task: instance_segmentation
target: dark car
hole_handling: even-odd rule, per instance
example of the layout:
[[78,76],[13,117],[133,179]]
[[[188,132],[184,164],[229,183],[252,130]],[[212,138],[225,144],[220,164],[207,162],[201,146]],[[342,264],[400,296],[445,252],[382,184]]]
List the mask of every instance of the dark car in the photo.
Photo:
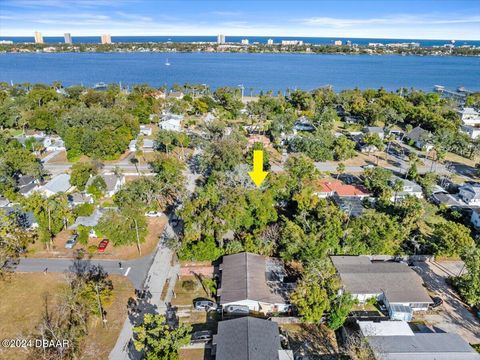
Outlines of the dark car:
[[212,340],[212,331],[208,330],[205,330],[201,331],[197,331],[192,334],[191,338],[191,342],[193,343],[206,342],[210,342],[208,341]]
[[443,299],[439,297],[432,297],[433,305],[432,303],[431,308],[436,308],[443,304]]
[[107,239],[105,239],[101,241],[98,246],[98,252],[102,253],[105,252],[106,249],[109,243],[109,240]]
[[70,249],[71,249],[75,246],[76,242],[77,244],[78,234],[73,234],[67,241],[65,244],[65,248]]
[[215,310],[217,309],[217,305],[212,301],[206,300],[197,300],[193,302],[194,308],[194,309],[199,310],[204,310],[206,311]]

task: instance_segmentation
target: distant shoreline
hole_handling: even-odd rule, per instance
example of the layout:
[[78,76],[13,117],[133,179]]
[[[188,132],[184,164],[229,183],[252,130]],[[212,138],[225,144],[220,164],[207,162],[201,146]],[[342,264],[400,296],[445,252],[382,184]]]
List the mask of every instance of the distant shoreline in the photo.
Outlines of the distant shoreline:
[[288,44],[249,44],[202,42],[174,42],[122,43],[100,44],[89,43],[75,44],[54,44],[46,43],[42,44],[26,43],[0,43],[0,53],[7,53],[115,53],[141,53],[177,52],[182,53],[234,53],[287,54],[297,53],[302,54],[326,54],[349,55],[400,55],[405,56],[409,55],[424,56],[480,56],[480,47],[474,46],[462,46],[456,47],[451,45],[423,47],[414,42],[385,44],[381,43],[372,43],[368,45],[344,44],[331,45],[327,44],[307,44],[300,41],[298,43]]

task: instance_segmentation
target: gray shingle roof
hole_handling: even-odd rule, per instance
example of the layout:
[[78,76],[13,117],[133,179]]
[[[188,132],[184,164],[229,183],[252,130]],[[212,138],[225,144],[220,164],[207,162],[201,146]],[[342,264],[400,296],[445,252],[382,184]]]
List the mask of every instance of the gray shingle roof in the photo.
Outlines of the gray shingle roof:
[[76,229],[80,225],[85,226],[92,227],[96,226],[104,214],[104,211],[100,209],[95,209],[91,216],[79,216],[76,220],[74,224],[68,228],[73,230]]
[[408,138],[414,141],[418,141],[423,142],[427,141],[432,135],[430,132],[418,126],[414,128],[405,136]]
[[368,256],[331,256],[331,259],[338,272],[346,290],[353,294],[378,294],[384,292],[387,298],[390,303],[432,303],[431,299],[424,287],[421,278],[411,269],[405,264],[393,262],[372,262]]
[[279,360],[279,354],[278,352],[281,348],[278,326],[275,322],[251,317],[245,317],[236,319],[218,322],[218,335],[214,336],[213,343],[216,344],[216,360]]
[[480,355],[474,349],[457,334],[443,333],[418,333],[413,336],[377,336],[367,337],[369,343],[379,359],[386,360],[449,360],[453,359],[458,360],[480,360]]
[[262,302],[274,304],[282,304],[286,302],[281,293],[268,285],[266,275],[266,260],[264,256],[244,252],[237,254],[225,256],[223,257],[221,281],[220,302],[222,304],[230,303],[247,299]]
[[43,188],[50,191],[54,193],[64,192],[68,191],[71,187],[70,181],[70,175],[66,174],[61,174],[59,175],[58,175],[53,178],[43,186]]

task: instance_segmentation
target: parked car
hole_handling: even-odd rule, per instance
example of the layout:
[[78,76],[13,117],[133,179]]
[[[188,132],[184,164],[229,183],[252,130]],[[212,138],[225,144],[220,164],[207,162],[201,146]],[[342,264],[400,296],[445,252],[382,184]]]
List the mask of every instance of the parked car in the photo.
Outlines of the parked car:
[[145,215],[147,217],[160,217],[164,214],[162,212],[156,211],[148,211],[150,212],[146,212]]
[[101,253],[105,252],[106,249],[109,243],[109,240],[107,239],[105,239],[101,241],[98,246],[98,252],[102,252]]
[[215,310],[217,309],[217,305],[212,301],[206,300],[196,300],[198,301],[194,301],[193,306],[194,304],[194,309],[199,310],[203,310],[208,311]]
[[437,296],[436,297],[432,297],[433,305],[432,303],[431,308],[435,308],[438,307],[443,304],[443,299]]
[[361,166],[362,169],[372,169],[376,167],[376,166],[372,164],[369,164]]
[[229,314],[234,315],[248,315],[250,311],[248,307],[249,306],[239,305],[229,305],[224,308],[224,311]]
[[202,331],[197,331],[192,334],[191,338],[191,342],[194,343],[204,342],[208,342],[212,340],[212,331],[210,330],[204,330]]
[[65,244],[65,248],[67,249],[71,249],[76,245],[78,237],[78,234],[73,234],[67,241]]

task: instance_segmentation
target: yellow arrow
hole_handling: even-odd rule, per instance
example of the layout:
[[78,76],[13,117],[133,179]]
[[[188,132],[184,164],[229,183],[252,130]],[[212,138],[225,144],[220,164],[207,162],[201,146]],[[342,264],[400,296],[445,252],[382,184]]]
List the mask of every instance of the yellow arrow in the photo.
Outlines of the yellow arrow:
[[263,171],[263,150],[254,150],[253,163],[253,171],[249,172],[249,175],[253,181],[256,185],[258,188],[262,184],[265,178],[268,174],[268,172]]

